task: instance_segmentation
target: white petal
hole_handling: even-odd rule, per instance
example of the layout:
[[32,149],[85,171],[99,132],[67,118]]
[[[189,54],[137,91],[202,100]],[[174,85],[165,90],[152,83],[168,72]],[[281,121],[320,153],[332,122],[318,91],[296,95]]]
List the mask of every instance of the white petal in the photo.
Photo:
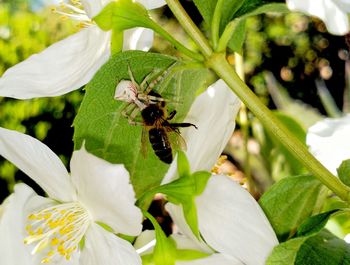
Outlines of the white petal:
[[145,230],[137,237],[133,245],[136,250],[140,255],[144,255],[152,253],[155,245],[156,244],[155,235],[155,231],[153,230]]
[[27,99],[35,97],[42,97],[63,95],[64,94],[77,89],[89,82],[96,72],[108,58],[110,53],[109,44],[110,34],[102,31],[96,26],[91,26],[61,41],[54,44],[38,54],[33,55],[24,61],[7,70],[0,79],[0,96],[22,99]]
[[329,170],[336,175],[337,173],[336,169],[339,167],[342,161],[350,158],[350,114],[342,118],[334,119],[328,118],[316,123],[316,124],[309,128],[307,135],[306,143],[309,147],[311,153]]
[[0,128],[0,155],[10,161],[42,187],[49,197],[62,201],[72,201],[75,197],[75,193],[72,185],[70,181],[70,177],[65,167],[57,155],[52,152],[50,148],[34,138],[30,136],[11,130]]
[[335,0],[318,0],[316,4],[314,0],[287,0],[287,4],[290,10],[299,11],[306,13],[310,15],[316,16],[323,20],[326,25],[329,32],[336,35],[344,35],[348,33],[350,29],[349,26],[349,19],[346,13],[350,11],[350,5],[349,1]]
[[152,47],[153,43],[154,34],[152,30],[145,28],[139,27],[137,28],[129,29],[124,31],[124,36],[123,51],[130,50],[138,50],[147,51]]
[[17,184],[15,187],[15,192],[8,198],[3,210],[4,210],[3,215],[0,221],[0,250],[1,264],[18,265],[34,265],[34,259],[26,245],[22,242],[25,237],[24,230],[24,221],[26,217],[24,214],[24,209],[25,205],[30,198],[37,195],[31,188],[24,184]]
[[[200,239],[200,240],[196,238],[196,237],[192,232],[185,219],[183,214],[183,210],[181,205],[179,206],[171,203],[167,203],[165,206],[166,211],[167,210],[180,233],[184,235],[188,238],[191,243],[191,248],[202,251],[208,253],[212,253],[212,250],[208,247],[204,241]],[[176,239],[176,234],[175,237]]]
[[86,234],[84,247],[82,251],[80,260],[80,264],[87,265],[96,265],[100,264],[107,265],[114,265],[118,264],[123,265],[141,265],[142,263],[140,258],[130,243],[105,230],[96,224],[92,224],[88,230]]
[[[180,264],[187,265],[219,265],[217,264],[224,265],[244,265],[243,263],[235,258],[225,254],[219,253],[215,253],[205,258],[189,261],[178,261],[177,260],[176,265],[182,265]],[[175,234],[171,236],[175,241],[178,249],[183,249],[196,250],[204,252],[203,249],[198,248],[198,245],[193,241],[187,237],[183,235],[179,234]]]
[[[206,170],[210,171],[217,161],[233,132],[235,125],[235,119],[242,102],[238,98],[229,88],[224,81],[220,79],[212,85],[203,93],[196,98],[185,120],[196,125],[198,130],[191,128],[182,130],[182,135],[186,141],[187,145],[187,151],[186,153],[190,163],[192,171]],[[168,172],[162,182],[166,183],[173,179],[176,171],[175,159]]]
[[98,14],[103,8],[106,4],[110,2],[110,0],[81,0],[82,6],[83,4],[84,9],[89,17],[92,18]]
[[167,4],[166,3],[164,0],[136,0],[136,2],[140,3],[145,6],[146,9],[153,9],[161,7]]
[[136,200],[134,191],[130,181],[129,174],[124,165],[118,164],[112,164],[93,155],[88,153],[83,145],[81,150],[73,152],[71,163],[71,170],[72,180],[76,186],[79,199],[89,210],[93,216],[94,220],[102,222],[113,228],[115,232],[135,236],[141,233],[141,229],[142,215],[140,209],[134,205]]
[[247,265],[263,265],[274,246],[278,244],[276,236],[269,222],[256,201],[246,190],[232,180],[225,176],[220,175],[211,177],[205,190],[196,200],[198,213],[199,229],[205,241],[217,251],[234,257]]
[[176,265],[247,265],[233,257],[224,254],[216,253],[218,254],[213,254],[208,257],[200,259],[198,259],[190,261],[178,261],[177,260]]

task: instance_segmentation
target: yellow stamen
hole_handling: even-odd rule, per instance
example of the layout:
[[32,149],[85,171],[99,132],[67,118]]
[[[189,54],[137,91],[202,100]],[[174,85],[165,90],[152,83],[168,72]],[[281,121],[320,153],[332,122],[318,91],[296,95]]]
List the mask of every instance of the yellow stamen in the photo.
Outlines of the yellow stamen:
[[29,224],[26,225],[26,230],[29,236],[24,239],[24,243],[27,244],[37,243],[32,252],[34,254],[43,251],[44,249],[48,249],[46,256],[41,261],[41,263],[48,263],[55,262],[63,256],[66,260],[70,260],[73,253],[77,250],[79,242],[80,242],[92,220],[91,216],[83,206],[77,202],[72,203],[60,204],[37,212],[28,216],[28,220]]

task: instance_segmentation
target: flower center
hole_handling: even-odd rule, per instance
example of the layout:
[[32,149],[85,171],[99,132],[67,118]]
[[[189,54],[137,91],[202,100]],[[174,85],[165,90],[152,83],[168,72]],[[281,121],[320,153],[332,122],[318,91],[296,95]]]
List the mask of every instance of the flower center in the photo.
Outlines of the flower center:
[[81,0],[70,0],[67,2],[61,1],[59,6],[55,8],[52,9],[52,12],[55,13],[60,14],[62,19],[66,19],[69,18],[79,22],[79,27],[83,28],[89,26],[93,24],[92,20],[90,19],[85,11],[83,6],[80,1]]
[[71,258],[72,252],[76,251],[79,243],[82,239],[87,229],[92,221],[92,219],[88,211],[78,202],[59,204],[29,215],[26,230],[29,236],[24,239],[24,243],[27,244],[37,243],[31,253],[34,254],[44,250],[47,251],[46,255],[41,261],[41,263],[49,263],[57,260],[63,256],[68,260]]

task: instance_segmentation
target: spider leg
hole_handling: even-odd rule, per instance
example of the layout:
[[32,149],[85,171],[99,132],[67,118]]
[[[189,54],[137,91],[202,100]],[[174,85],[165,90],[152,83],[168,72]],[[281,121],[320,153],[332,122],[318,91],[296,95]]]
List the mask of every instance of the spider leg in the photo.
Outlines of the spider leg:
[[129,116],[128,114],[128,123],[131,125],[143,125],[145,124],[141,121],[137,121],[136,118],[137,114],[141,111],[139,109],[135,107],[131,112]]
[[126,118],[127,118],[131,115],[130,114],[136,106],[133,104],[127,104],[121,111],[121,115]]

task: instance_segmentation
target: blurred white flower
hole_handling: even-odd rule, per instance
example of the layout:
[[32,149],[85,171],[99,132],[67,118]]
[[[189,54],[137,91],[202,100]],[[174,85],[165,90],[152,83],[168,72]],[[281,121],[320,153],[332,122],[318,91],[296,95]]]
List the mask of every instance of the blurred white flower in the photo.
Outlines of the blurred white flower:
[[350,13],[350,0],[286,0],[288,8],[294,11],[299,11],[319,18],[325,23],[327,28],[329,32],[335,35],[344,35],[350,32],[348,12]]
[[314,125],[309,128],[308,130],[306,142],[309,147],[310,152],[329,170],[334,174],[337,175],[337,169],[340,165],[342,161],[350,158],[350,116],[349,114],[341,118],[327,118],[323,120],[318,122]]
[[[75,0],[67,3],[63,2],[61,6],[64,10],[57,9],[55,12],[80,22],[84,29],[50,46],[40,53],[33,55],[24,61],[8,69],[0,79],[0,96],[22,99],[27,99],[35,97],[42,97],[62,95],[77,89],[89,82],[99,68],[106,62],[110,55],[110,46],[111,36],[110,32],[105,32],[93,23],[92,18],[100,12],[104,6],[112,0]],[[152,46],[153,40],[153,31],[145,28],[133,28],[125,31],[123,49],[128,50],[132,49],[147,50]],[[164,0],[139,0],[139,2],[149,9],[156,8],[166,4]]]
[[[119,233],[135,236],[141,233],[142,225],[142,215],[140,209],[135,206],[135,194],[129,178],[129,174],[123,165],[110,163],[88,153],[83,146],[80,150],[74,152],[70,164],[71,173],[69,174],[60,160],[48,147],[30,136],[14,131],[0,128],[0,155],[4,157],[13,163],[39,185],[48,194],[49,198],[45,198],[37,195],[28,187],[24,185],[17,187],[15,193],[7,204],[0,225],[0,255],[2,264],[26,264],[18,262],[18,250],[23,249],[31,252],[34,264],[51,262],[55,264],[126,264],[141,264],[141,259],[131,244],[103,228],[97,223],[103,223],[112,229],[114,233]],[[80,243],[84,237],[84,245],[82,249]],[[23,247],[23,240],[30,246]]]

